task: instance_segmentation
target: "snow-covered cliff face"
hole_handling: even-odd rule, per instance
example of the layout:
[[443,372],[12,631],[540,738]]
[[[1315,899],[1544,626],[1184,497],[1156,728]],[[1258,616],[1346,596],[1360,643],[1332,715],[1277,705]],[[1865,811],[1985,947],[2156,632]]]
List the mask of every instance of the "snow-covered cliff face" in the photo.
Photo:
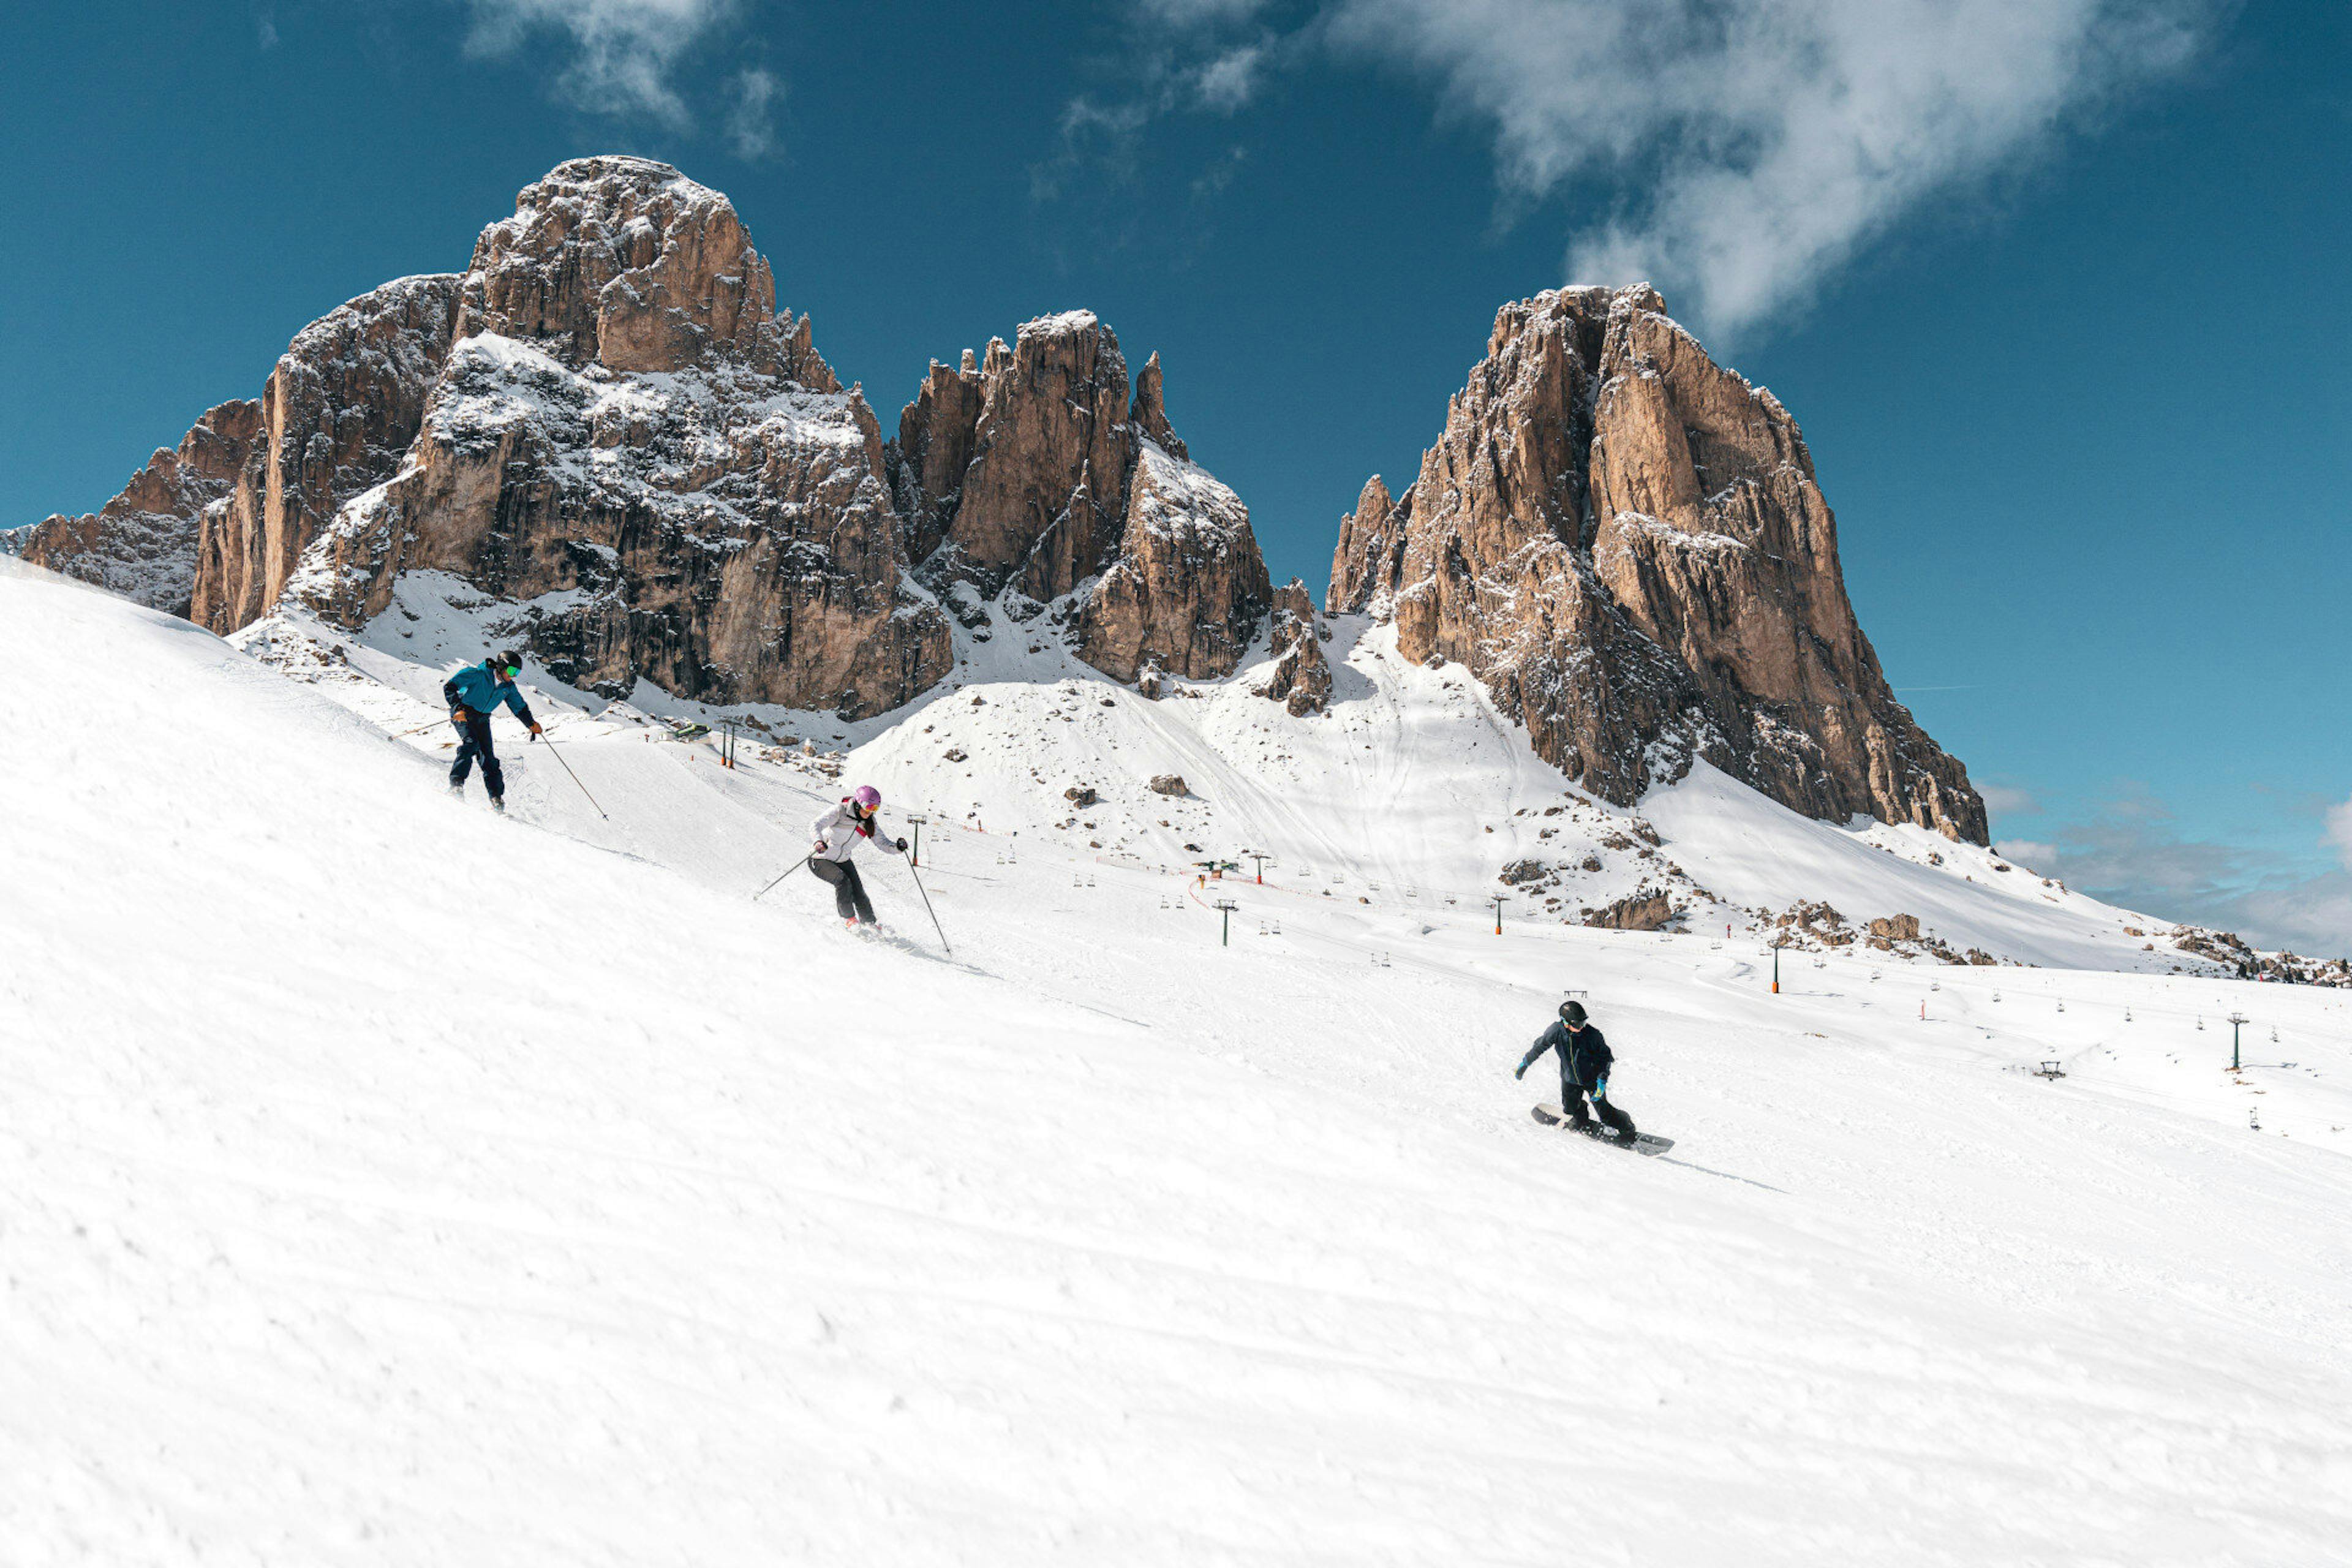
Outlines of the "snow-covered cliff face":
[[515,214],[484,229],[467,272],[400,279],[341,306],[296,336],[257,404],[224,405],[96,517],[52,521],[24,542],[27,553],[229,634],[272,614],[292,593],[305,613],[349,633],[390,612],[403,574],[433,571],[499,640],[522,642],[566,682],[617,696],[645,679],[682,698],[866,715],[900,707],[940,681],[955,659],[949,610],[980,640],[1006,620],[1126,679],[1230,674],[1264,623],[1272,592],[1241,500],[1192,463],[1168,422],[1156,358],[1132,385],[1115,334],[1085,310],[1034,321],[957,373],[936,366],[887,444],[860,389],[846,390],[813,345],[808,320],[776,309],[772,274],[726,197],[647,159],[601,156],[567,162],[519,194]]
[[916,399],[905,408],[889,461],[923,579],[976,635],[986,631],[982,605],[994,601],[1017,623],[1054,607],[1054,626],[1086,662],[1123,680],[1148,679],[1153,669],[1198,679],[1234,672],[1272,606],[1271,584],[1241,499],[1190,458],[1167,420],[1160,368],[1156,354],[1132,384],[1114,331],[1082,310],[1024,323],[1011,346],[996,338],[978,363],[968,350],[955,371],[935,363]]
[[197,576],[198,532],[205,513],[224,503],[259,444],[264,421],[262,405],[247,399],[218,405],[202,416],[173,449],[158,449],[131,482],[96,513],[69,517],[59,515],[7,537],[8,551],[41,566],[114,592],[149,607],[185,616]]
[[1937,747],[1892,694],[1843,587],[1833,521],[1794,422],[1772,395],[1715,364],[1646,287],[1556,290],[1506,307],[1410,491],[1393,500],[1378,477],[1368,484],[1335,549],[1329,608],[1393,616],[1405,657],[1466,663],[1529,732],[1540,754],[1604,798],[1628,805],[1702,757],[1792,809],[1831,822],[1863,814],[1986,843],[1986,813],[1961,764]]
[[296,563],[342,504],[395,473],[420,425],[425,401],[450,351],[459,279],[445,273],[396,279],[348,302],[302,330],[273,368],[260,400],[262,432],[226,502],[205,514],[198,529],[191,618],[224,636],[256,620],[277,603]]

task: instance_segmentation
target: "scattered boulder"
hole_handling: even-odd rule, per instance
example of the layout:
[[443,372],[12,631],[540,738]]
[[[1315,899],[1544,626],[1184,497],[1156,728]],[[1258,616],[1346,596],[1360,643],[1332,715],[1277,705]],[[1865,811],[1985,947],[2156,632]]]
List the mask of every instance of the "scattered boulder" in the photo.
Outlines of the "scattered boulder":
[[1504,867],[1498,877],[1503,883],[1515,887],[1539,880],[1549,874],[1550,868],[1543,862],[1536,858],[1528,858],[1517,860]]
[[1629,931],[1656,931],[1679,916],[1682,911],[1674,908],[1664,890],[1643,889],[1584,916],[1585,926]]
[[1097,804],[1099,798],[1097,791],[1090,786],[1077,785],[1066,790],[1065,798],[1075,806],[1082,808]]
[[1184,779],[1179,774],[1164,773],[1153,776],[1149,786],[1151,790],[1163,795],[1179,796],[1188,796],[1190,792]]

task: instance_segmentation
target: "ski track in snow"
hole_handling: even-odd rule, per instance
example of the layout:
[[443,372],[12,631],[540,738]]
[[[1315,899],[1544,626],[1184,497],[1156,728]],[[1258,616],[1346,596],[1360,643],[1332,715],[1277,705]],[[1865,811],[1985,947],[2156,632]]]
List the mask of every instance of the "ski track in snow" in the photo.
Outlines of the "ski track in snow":
[[[442,795],[443,732],[384,739],[438,712],[437,673],[353,650],[368,679],[300,685],[187,625],[0,563],[0,1560],[10,1563],[1452,1563],[2328,1564],[2352,1558],[2352,1360],[2345,1335],[2352,1026],[2339,993],[2120,973],[1787,960],[1775,998],[1754,942],[1592,931],[1353,894],[1494,852],[1440,815],[1458,767],[1427,749],[1444,671],[1378,683],[1283,794],[1200,735],[1258,717],[1219,698],[1100,709],[1096,688],[1017,713],[1003,682],[941,698],[1009,727],[1091,705],[1105,788],[1135,776],[1148,738],[1223,816],[1218,843],[1291,834],[1351,879],[1263,889],[1231,880],[1233,946],[1160,838],[1115,865],[1045,834],[927,829],[924,871],[954,963],[849,936],[803,872],[753,903],[838,788],[793,767],[745,766],[533,696],[609,823],[503,718],[512,818]],[[1618,1052],[1617,1099],[1676,1152],[1643,1161],[1532,1123],[1555,1079],[1508,1073],[1567,984],[1583,990]],[[950,818],[1014,788],[1015,758],[897,789],[943,739],[903,720],[851,764]],[[903,865],[861,857],[897,941],[936,945]],[[1494,758],[1502,811],[1560,797],[1525,751]],[[1760,880],[1776,855],[1845,866],[1852,837],[1785,836],[1753,848]],[[1677,851],[1712,830],[1696,797],[1644,807]],[[104,717],[41,697],[105,671]],[[2253,1014],[2242,1074],[2226,1073],[2230,1007]],[[2021,900],[2053,947],[2083,933]],[[1864,849],[1904,893],[1922,868]]]

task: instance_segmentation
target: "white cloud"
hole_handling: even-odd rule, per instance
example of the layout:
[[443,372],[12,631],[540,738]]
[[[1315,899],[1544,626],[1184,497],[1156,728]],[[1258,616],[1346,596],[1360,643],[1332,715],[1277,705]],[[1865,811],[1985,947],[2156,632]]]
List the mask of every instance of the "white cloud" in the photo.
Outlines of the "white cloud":
[[2054,874],[2054,869],[2059,864],[2059,854],[2055,846],[2046,842],[2020,839],[2005,839],[1995,842],[1993,848],[2010,862],[2043,874]]
[[779,151],[773,123],[773,107],[782,95],[782,84],[772,71],[756,66],[739,72],[730,84],[731,103],[725,121],[729,142],[739,156],[749,162],[774,155]]
[[1450,109],[1490,122],[1506,188],[1530,199],[1589,175],[1627,194],[1613,215],[1576,233],[1567,253],[1572,280],[1618,283],[1646,278],[1694,296],[1695,314],[1717,333],[1734,331],[1803,300],[1820,281],[1898,218],[2032,153],[2069,111],[2185,61],[2208,0],[1328,0],[1323,20],[1335,45],[1410,66],[1438,81]]
[[1251,44],[1229,49],[1201,68],[1192,81],[1201,103],[1213,110],[1230,114],[1245,106],[1255,92],[1266,52],[1262,45]]
[[2352,869],[2352,799],[2327,808],[2324,814],[2324,839],[2336,852],[2347,869]]
[[1977,783],[1978,792],[1989,811],[2004,816],[2023,816],[2039,814],[2042,809],[2041,804],[2029,789],[1993,783]]
[[566,53],[557,84],[565,96],[583,108],[623,117],[650,119],[677,131],[689,128],[692,118],[673,79],[679,59],[736,14],[736,0],[467,0],[474,20],[467,47],[480,56],[509,57],[543,37],[560,40]]
[[1179,27],[1213,26],[1248,20],[1267,8],[1268,0],[1138,0],[1137,7],[1147,19]]
[[[2157,918],[2235,931],[2265,949],[2288,948],[2308,956],[2352,956],[2352,870],[2315,869],[2308,858],[2268,849],[2181,837],[2173,813],[2142,786],[2130,784],[2084,821],[2060,825],[2052,844],[2003,839],[1997,851],[2045,875],[2060,876],[2081,891]],[[2326,840],[2340,856],[2352,856],[2352,800],[2326,811]]]

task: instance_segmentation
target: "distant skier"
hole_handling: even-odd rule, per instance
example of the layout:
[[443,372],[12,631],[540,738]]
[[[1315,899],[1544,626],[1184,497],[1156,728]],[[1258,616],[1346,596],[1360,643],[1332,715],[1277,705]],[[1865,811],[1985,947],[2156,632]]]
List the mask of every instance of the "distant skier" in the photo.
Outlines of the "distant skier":
[[448,777],[451,794],[460,794],[478,755],[493,809],[503,812],[503,772],[494,751],[489,721],[493,711],[504,702],[536,738],[544,732],[513,682],[521,667],[519,654],[494,654],[480,664],[464,667],[444,683],[444,691],[460,742]]
[[1589,1024],[1583,1005],[1570,999],[1560,1005],[1558,1019],[1538,1039],[1514,1071],[1518,1079],[1547,1050],[1557,1052],[1561,1077],[1561,1100],[1572,1129],[1589,1131],[1591,1121],[1584,1102],[1588,1096],[1601,1122],[1614,1131],[1620,1142],[1630,1144],[1636,1139],[1633,1119],[1607,1100],[1607,1077],[1614,1058],[1601,1032]]
[[808,862],[813,874],[834,887],[838,916],[851,927],[879,927],[852,856],[860,839],[868,839],[888,853],[904,854],[908,847],[907,839],[884,837],[877,833],[877,815],[882,800],[878,791],[871,785],[862,785],[816,819],[812,828],[815,841]]

